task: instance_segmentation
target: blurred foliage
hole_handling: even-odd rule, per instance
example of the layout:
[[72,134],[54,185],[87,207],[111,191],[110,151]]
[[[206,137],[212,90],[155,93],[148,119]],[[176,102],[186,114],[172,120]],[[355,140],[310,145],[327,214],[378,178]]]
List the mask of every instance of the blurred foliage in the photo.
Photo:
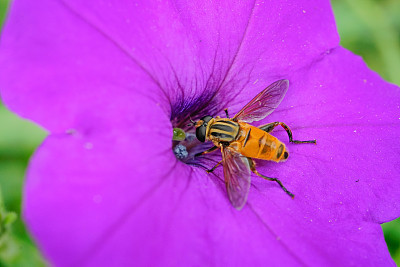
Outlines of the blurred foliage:
[[0,26],[2,25],[6,15],[8,4],[9,0],[0,0]]
[[333,7],[339,33],[341,37],[341,45],[359,55],[361,55],[370,68],[376,71],[387,81],[400,85],[400,0],[332,0]]
[[[19,118],[0,104],[0,234],[0,266],[46,266],[44,261],[28,234],[21,218],[21,206],[24,174],[30,157],[36,148],[46,136],[46,132],[28,121]],[[370,68],[378,72],[382,77],[391,82],[400,85],[400,0],[332,0],[333,7],[341,39],[341,45],[357,54],[362,56]],[[400,267],[400,219],[382,225],[390,253]],[[0,26],[4,20],[9,0],[0,0]]]
[[16,256],[16,248],[17,246],[14,240],[12,239],[11,226],[15,221],[17,218],[17,216],[15,212],[10,212],[6,211],[3,200],[1,190],[0,191],[0,258],[7,258],[5,259],[12,258],[15,254]]
[[34,124],[20,118],[13,113],[7,110],[4,106],[0,106],[0,191],[3,195],[0,200],[0,218],[8,220],[7,218],[14,213],[6,212],[5,209],[15,212],[17,215],[11,229],[9,224],[2,224],[6,227],[0,228],[0,230],[4,229],[4,237],[0,237],[0,266],[46,266],[38,250],[33,243],[28,234],[21,218],[21,206],[24,174],[28,163],[29,158],[34,151],[46,136],[46,132]]

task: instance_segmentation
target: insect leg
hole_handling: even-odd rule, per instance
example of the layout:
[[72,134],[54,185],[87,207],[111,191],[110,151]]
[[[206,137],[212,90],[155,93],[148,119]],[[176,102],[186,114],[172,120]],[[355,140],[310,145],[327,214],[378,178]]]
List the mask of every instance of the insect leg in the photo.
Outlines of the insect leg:
[[274,123],[267,123],[269,124],[262,125],[258,127],[260,129],[268,133],[272,132],[273,130],[277,125]]
[[292,135],[292,133],[290,129],[285,123],[281,122],[275,122],[260,126],[259,127],[260,129],[269,133],[277,126],[279,125],[283,127],[287,133],[289,137],[289,141],[292,143],[300,144],[301,143],[311,143],[316,144],[316,140],[301,141],[297,140],[293,140]]
[[282,183],[279,179],[275,178],[268,177],[261,174],[257,171],[255,167],[255,163],[254,160],[249,158],[250,167],[252,172],[256,174],[258,176],[265,179],[270,181],[274,181],[278,183],[279,185],[283,190],[286,193],[293,199],[294,198],[294,194],[293,194],[284,187]]
[[212,169],[206,170],[207,173],[210,173],[214,171],[222,162],[222,160],[218,162]]
[[205,151],[195,154],[195,157],[209,153],[215,151],[218,147],[216,146],[214,146],[209,149]]
[[228,113],[228,109],[226,107],[224,110],[226,114],[226,117],[229,118],[230,118]]

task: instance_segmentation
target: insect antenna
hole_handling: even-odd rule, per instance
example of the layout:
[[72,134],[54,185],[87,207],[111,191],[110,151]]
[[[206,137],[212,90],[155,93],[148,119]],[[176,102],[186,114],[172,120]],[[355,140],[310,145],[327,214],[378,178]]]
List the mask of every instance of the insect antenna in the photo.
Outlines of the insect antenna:
[[197,123],[190,118],[192,117],[189,117],[189,121],[190,119],[191,123],[187,124],[187,127],[190,127],[195,125]]

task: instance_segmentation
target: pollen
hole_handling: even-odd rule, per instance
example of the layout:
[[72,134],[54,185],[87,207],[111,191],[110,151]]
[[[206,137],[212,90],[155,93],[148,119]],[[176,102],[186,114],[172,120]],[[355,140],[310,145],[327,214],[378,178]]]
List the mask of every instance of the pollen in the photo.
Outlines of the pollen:
[[180,159],[184,159],[188,156],[188,152],[185,146],[181,144],[179,144],[175,146],[173,150],[176,157],[176,158]]

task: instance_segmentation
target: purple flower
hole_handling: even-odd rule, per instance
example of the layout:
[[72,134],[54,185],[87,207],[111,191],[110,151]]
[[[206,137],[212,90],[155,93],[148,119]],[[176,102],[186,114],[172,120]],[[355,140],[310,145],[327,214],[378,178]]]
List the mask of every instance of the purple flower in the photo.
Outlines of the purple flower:
[[[367,68],[360,58],[338,46],[339,41],[329,1],[271,1],[267,2],[207,1],[172,2],[160,1],[37,1],[17,0],[13,3],[0,43],[0,86],[2,98],[6,105],[21,116],[33,120],[51,133],[31,160],[25,188],[24,213],[29,229],[48,260],[58,266],[122,266],[131,265],[146,266],[263,265],[394,265],[384,241],[380,224],[398,217],[400,213],[399,145],[400,115],[399,88],[387,83]],[[282,121],[291,127],[295,138],[301,140],[317,139],[318,145],[291,145],[284,130],[277,129],[273,134],[286,143],[291,154],[286,163],[257,161],[259,172],[271,177],[278,177],[296,197],[293,201],[275,183],[253,176],[247,204],[240,212],[233,208],[226,194],[220,167],[214,176],[195,166],[211,167],[221,156],[216,151],[213,157],[191,158],[192,153],[205,148],[194,140],[184,144],[189,156],[181,161],[175,157],[172,127],[186,128],[190,118],[196,119],[204,115],[222,115],[226,106],[233,115],[266,86],[279,79],[290,79],[290,87],[281,105],[261,123]]]

